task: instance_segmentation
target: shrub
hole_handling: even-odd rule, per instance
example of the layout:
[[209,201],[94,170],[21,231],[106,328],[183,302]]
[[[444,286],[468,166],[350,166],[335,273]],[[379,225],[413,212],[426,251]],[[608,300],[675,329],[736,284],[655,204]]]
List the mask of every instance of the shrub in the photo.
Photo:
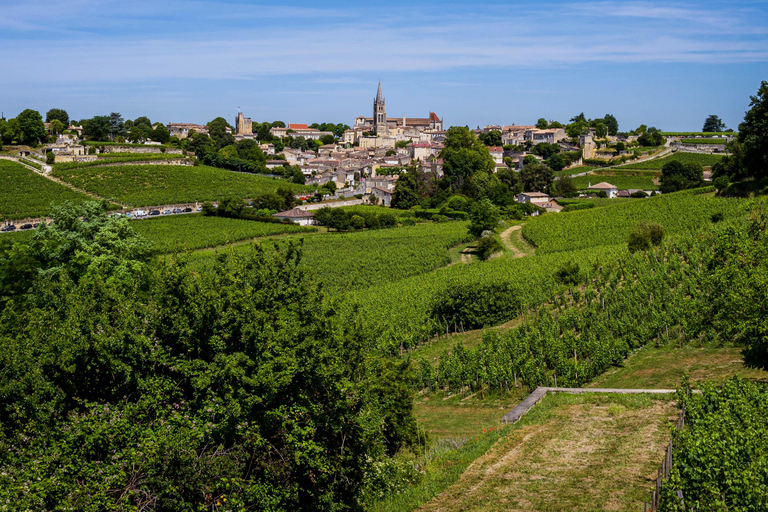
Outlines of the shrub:
[[581,275],[581,271],[578,263],[569,261],[561,265],[555,273],[554,276],[560,282],[568,286],[572,286],[577,285],[580,281]]
[[635,252],[639,250],[647,250],[652,246],[656,246],[660,245],[664,235],[664,228],[658,223],[640,222],[634,227],[630,233],[628,243],[628,248],[631,252]]
[[[455,285],[447,290],[431,307],[430,317],[434,320],[444,323],[450,329],[474,329],[497,324],[517,314],[520,310],[522,302],[519,297],[519,292],[509,283],[493,283],[489,284],[473,282],[473,283]],[[510,309],[515,313],[510,315]]]
[[350,220],[350,224],[352,228],[357,230],[362,229],[365,227],[365,219],[362,217],[358,215],[353,215]]
[[475,253],[484,261],[488,260],[492,254],[502,251],[503,247],[500,241],[494,236],[491,233],[482,237],[481,238],[477,246]]
[[48,151],[46,155],[46,163],[50,165],[53,165],[55,162],[55,155],[52,151]]

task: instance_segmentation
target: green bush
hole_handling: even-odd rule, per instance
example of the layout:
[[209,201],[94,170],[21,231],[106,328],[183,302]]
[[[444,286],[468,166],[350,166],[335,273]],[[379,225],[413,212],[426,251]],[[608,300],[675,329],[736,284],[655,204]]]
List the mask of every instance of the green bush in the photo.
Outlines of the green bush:
[[664,227],[657,223],[645,222],[641,222],[634,227],[630,233],[628,243],[628,248],[631,252],[635,252],[639,250],[646,250],[653,246],[659,246],[664,236]]
[[473,282],[453,286],[446,290],[431,307],[430,318],[447,326],[448,330],[475,329],[500,323],[509,318],[516,316],[520,309],[522,302],[516,289],[508,282],[486,284]]
[[481,238],[477,246],[475,253],[479,256],[482,261],[488,260],[492,254],[503,251],[503,247],[500,241],[494,236],[489,235],[481,237]]

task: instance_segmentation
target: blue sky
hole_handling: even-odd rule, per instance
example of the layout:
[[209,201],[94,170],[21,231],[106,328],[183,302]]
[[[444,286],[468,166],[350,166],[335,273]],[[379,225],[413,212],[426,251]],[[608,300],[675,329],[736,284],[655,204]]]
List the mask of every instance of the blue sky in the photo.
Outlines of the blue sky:
[[220,115],[233,120],[239,108],[255,121],[352,122],[356,115],[370,115],[377,82],[381,78],[389,116],[425,117],[433,110],[449,125],[531,124],[541,117],[565,121],[582,111],[589,117],[615,114],[623,131],[643,123],[667,130],[699,130],[708,114],[718,114],[728,126],[736,128],[762,80],[768,80],[768,2],[672,2],[596,1],[574,2],[429,1],[331,2],[282,2],[155,0],[27,0],[23,2],[0,0],[0,108],[8,118],[29,107],[44,112],[53,107],[65,108],[74,120],[117,111],[129,119],[145,115],[154,121],[204,123]]

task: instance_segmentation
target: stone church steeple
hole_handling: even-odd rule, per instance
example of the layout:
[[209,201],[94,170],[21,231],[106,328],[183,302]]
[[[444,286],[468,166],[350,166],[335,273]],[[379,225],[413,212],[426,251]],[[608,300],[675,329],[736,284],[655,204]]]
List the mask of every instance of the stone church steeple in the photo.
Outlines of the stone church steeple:
[[385,100],[382,94],[381,85],[379,80],[377,95],[374,101],[373,108],[373,128],[379,136],[387,135],[388,131],[387,117],[386,116]]

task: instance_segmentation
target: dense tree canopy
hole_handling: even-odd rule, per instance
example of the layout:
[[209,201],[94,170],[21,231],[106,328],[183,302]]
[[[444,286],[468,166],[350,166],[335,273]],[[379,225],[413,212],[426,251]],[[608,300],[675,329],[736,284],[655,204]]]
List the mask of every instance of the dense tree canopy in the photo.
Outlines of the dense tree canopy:
[[738,139],[743,147],[743,163],[749,176],[759,180],[768,177],[768,82],[763,81],[756,95],[751,97],[750,108],[745,114],[744,120],[739,126],[739,134]]
[[551,185],[554,179],[554,174],[551,168],[545,165],[536,163],[537,164],[528,164],[524,166],[520,172],[520,177],[522,182],[523,190],[527,192],[541,192],[548,193]]
[[492,172],[496,166],[486,146],[482,144],[467,127],[451,127],[446,132],[444,148],[441,153],[443,160],[443,170],[446,177],[456,186],[460,186],[465,179],[477,172]]
[[673,192],[689,188],[694,188],[702,186],[703,182],[703,167],[697,162],[689,162],[684,164],[678,161],[674,160],[663,165],[662,170],[661,183],[660,190],[665,193]]
[[702,128],[702,132],[721,132],[726,130],[727,128],[723,121],[716,115],[709,115],[705,121]]
[[16,118],[17,119],[20,138],[19,142],[23,144],[35,145],[46,138],[47,135],[41,114],[33,109],[26,109],[19,114]]
[[26,286],[3,286],[0,294],[0,446],[0,499],[22,510],[90,509],[97,510],[138,509],[150,502],[156,511],[198,510],[222,507],[263,511],[360,509],[364,481],[374,462],[420,439],[412,411],[412,386],[406,364],[370,356],[365,334],[354,330],[355,322],[340,318],[316,284],[298,266],[302,248],[292,243],[268,250],[255,245],[249,253],[221,256],[211,269],[193,271],[181,260],[153,262],[144,258],[146,243],[135,235],[126,221],[106,218],[103,206],[86,205],[81,211],[69,205],[54,213],[52,226],[37,228],[30,246],[18,245],[0,256],[0,283],[26,269]]
[[46,114],[45,122],[49,123],[55,120],[59,120],[67,129],[70,125],[70,121],[69,116],[66,110],[61,109],[57,108],[51,108]]

